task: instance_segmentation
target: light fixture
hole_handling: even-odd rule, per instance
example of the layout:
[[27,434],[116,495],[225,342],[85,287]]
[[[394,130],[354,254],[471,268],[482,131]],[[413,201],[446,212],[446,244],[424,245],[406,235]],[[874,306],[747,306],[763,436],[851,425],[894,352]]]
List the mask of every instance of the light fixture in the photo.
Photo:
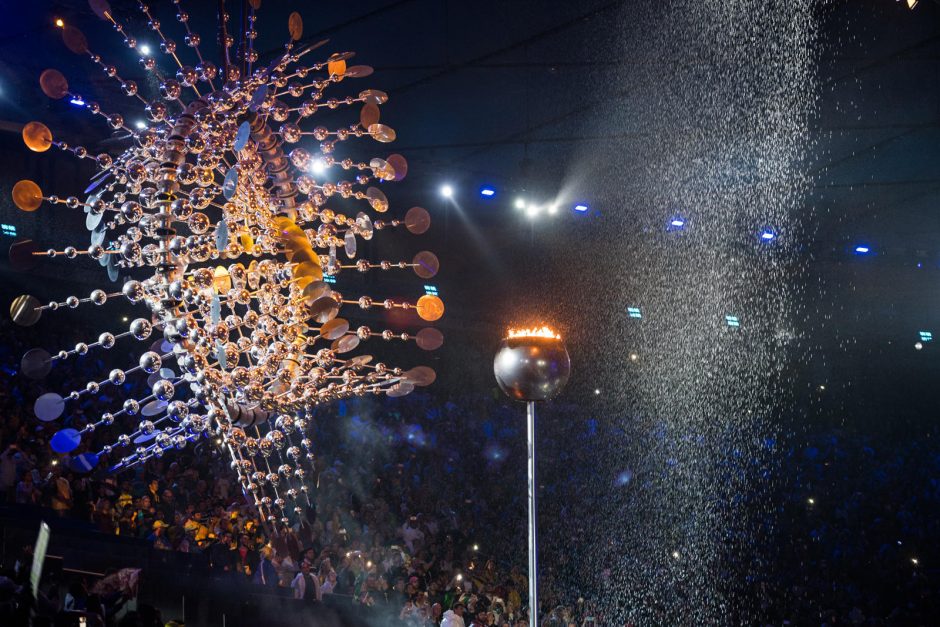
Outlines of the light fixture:
[[526,200],[520,197],[515,199],[514,203],[514,207],[517,209],[525,209],[527,205]]
[[495,196],[496,192],[494,188],[489,186],[483,186],[480,190],[480,195],[489,198]]
[[135,127],[140,130],[147,129],[147,125],[144,121],[140,120],[139,120],[135,122]]
[[526,207],[526,215],[531,218],[538,216],[541,212],[541,207],[540,207],[534,203],[529,203]]
[[63,20],[60,18],[56,18],[54,22],[56,27],[60,28],[64,28],[65,25]]
[[765,242],[769,242],[775,240],[777,236],[777,234],[775,230],[769,227],[767,227],[761,231],[760,235],[760,239]]
[[627,310],[630,318],[641,319],[642,315],[641,309],[638,307],[628,307]]
[[866,245],[859,245],[855,247],[854,252],[859,255],[869,254],[871,251],[870,247]]
[[553,215],[557,214],[558,210],[558,206],[557,203],[553,203],[548,206],[547,211],[549,214]]
[[326,172],[327,168],[326,164],[322,158],[315,158],[310,160],[310,171],[314,174],[322,174]]
[[141,54],[145,56],[149,56],[151,54],[151,50],[148,44],[141,44],[138,49]]
[[725,320],[728,327],[736,328],[740,326],[740,322],[738,317],[733,315],[726,315]]
[[449,184],[443,184],[440,189],[440,194],[445,198],[449,199],[453,197],[454,191],[453,187]]
[[78,106],[84,106],[85,104],[84,100],[79,96],[75,96],[70,98],[69,102],[73,105]]
[[578,213],[585,213],[589,211],[589,206],[586,204],[581,203],[577,204],[573,207],[573,211],[577,212]]

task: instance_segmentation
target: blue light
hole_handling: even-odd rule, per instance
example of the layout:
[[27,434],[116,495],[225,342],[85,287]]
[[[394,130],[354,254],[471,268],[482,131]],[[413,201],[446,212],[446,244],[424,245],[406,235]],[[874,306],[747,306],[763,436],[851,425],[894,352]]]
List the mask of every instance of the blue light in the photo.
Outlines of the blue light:
[[683,227],[685,225],[685,221],[681,219],[673,219],[670,224],[671,226],[679,228]]
[[628,307],[628,314],[630,318],[642,319],[642,314],[641,309],[637,307]]
[[425,293],[428,295],[432,295],[436,296],[438,295],[438,291],[436,287],[432,285],[426,285],[428,284],[424,285]]
[[729,327],[736,328],[740,326],[740,322],[738,316],[729,315],[725,316],[726,323]]
[[15,237],[17,234],[17,230],[15,225],[7,224],[0,224],[0,232],[2,235]]
[[336,280],[335,276],[326,275],[322,278],[324,282],[330,284],[335,284]]
[[483,186],[480,191],[481,196],[487,197],[489,198],[494,196],[496,192],[495,189],[489,186]]
[[860,245],[855,247],[854,251],[855,253],[860,255],[869,254],[870,252],[870,247],[865,245]]
[[684,217],[678,215],[671,218],[667,225],[667,231],[673,231],[684,230],[686,225],[687,221]]
[[586,204],[577,204],[573,207],[573,211],[577,212],[578,213],[585,213],[589,211],[589,206]]
[[77,106],[83,106],[86,104],[80,96],[77,96],[70,99],[70,103]]
[[776,234],[770,229],[765,229],[760,236],[762,240],[768,242],[773,240],[776,238]]
[[923,342],[929,342],[933,340],[932,332],[928,331],[920,331],[919,334],[920,340]]

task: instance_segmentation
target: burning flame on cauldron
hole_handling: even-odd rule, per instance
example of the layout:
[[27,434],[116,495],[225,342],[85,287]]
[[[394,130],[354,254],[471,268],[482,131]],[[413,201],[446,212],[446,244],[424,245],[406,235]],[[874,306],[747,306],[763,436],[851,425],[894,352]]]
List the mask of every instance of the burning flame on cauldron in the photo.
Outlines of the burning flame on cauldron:
[[552,329],[547,326],[543,326],[539,328],[533,327],[520,329],[510,328],[508,331],[508,338],[529,337],[537,337],[557,339],[561,339],[560,335],[556,334]]

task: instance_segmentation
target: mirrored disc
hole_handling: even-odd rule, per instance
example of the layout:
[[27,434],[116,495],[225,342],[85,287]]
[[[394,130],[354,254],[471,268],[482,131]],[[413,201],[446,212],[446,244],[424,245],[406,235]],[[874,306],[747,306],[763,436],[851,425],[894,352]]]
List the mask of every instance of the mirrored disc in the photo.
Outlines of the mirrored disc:
[[415,255],[412,261],[414,270],[417,275],[424,279],[429,279],[434,277],[437,273],[439,269],[439,261],[435,254],[429,251],[421,251]]
[[234,151],[240,151],[245,148],[250,137],[250,126],[249,122],[245,121],[239,125],[233,147]]
[[98,213],[90,212],[86,215],[85,222],[86,228],[90,231],[94,231],[99,225],[102,221],[105,213]]
[[148,387],[152,388],[155,383],[161,379],[160,374],[156,372],[149,375],[147,379],[147,383]]
[[319,333],[320,335],[329,340],[335,340],[341,337],[347,333],[349,329],[349,323],[347,320],[339,318],[334,318],[321,326]]
[[221,319],[221,302],[219,297],[216,293],[213,298],[210,304],[210,320],[213,324],[218,323]]
[[348,366],[354,368],[359,368],[368,364],[373,360],[373,355],[359,355],[349,359],[347,363]]
[[419,366],[407,371],[402,374],[403,379],[410,382],[416,386],[422,387],[432,384],[436,379],[436,373],[432,368],[425,366]]
[[42,72],[39,80],[41,89],[46,96],[53,99],[60,99],[64,97],[68,94],[68,83],[63,74],[57,70],[53,69],[47,69]]
[[42,313],[40,301],[31,295],[22,295],[13,300],[10,307],[10,313],[11,317],[15,323],[21,326],[31,326],[37,322],[40,318]]
[[[238,170],[234,168],[229,169],[224,178],[222,188],[223,194],[227,200],[231,200],[234,195],[237,188],[238,180]],[[224,225],[224,221],[220,223]]]
[[111,170],[102,170],[91,179],[91,182],[84,191],[85,194],[91,193],[111,178]]
[[331,349],[341,354],[355,349],[359,345],[360,340],[357,334],[350,334],[349,335],[345,335],[334,341],[331,346]]
[[444,312],[444,305],[442,301],[438,296],[430,295],[421,296],[416,304],[417,312],[420,318],[429,322],[433,322],[441,318]]
[[386,92],[374,89],[370,89],[360,92],[359,96],[365,103],[369,103],[379,105],[383,104],[388,101],[388,96]]
[[289,17],[288,24],[288,29],[292,40],[297,41],[301,39],[303,32],[303,21],[299,13],[296,12],[292,12]]
[[111,8],[107,0],[89,0],[89,5],[92,10],[99,18],[103,20],[107,19],[107,13],[110,13]]
[[41,255],[34,255],[35,252],[40,252],[39,244],[29,238],[14,242],[11,246],[8,253],[11,266],[18,271],[23,271],[31,269],[37,266],[43,258]]
[[416,335],[415,339],[418,347],[424,350],[429,351],[437,350],[443,343],[444,337],[441,331],[433,327],[427,327],[420,330]]
[[[164,412],[169,404],[165,401],[153,400],[144,405],[141,409],[141,415],[149,417],[156,416]],[[157,380],[161,378],[157,372],[150,376],[156,376]],[[148,382],[149,384],[149,377]]]
[[314,281],[303,288],[303,297],[309,305],[330,293],[330,286],[326,283],[322,281]]
[[50,371],[52,367],[51,355],[45,350],[41,348],[35,348],[26,352],[21,359],[21,370],[24,375],[31,379],[40,379],[46,376]]
[[428,211],[421,207],[417,206],[410,208],[405,217],[405,225],[409,232],[418,235],[425,233],[429,229],[431,220]]
[[141,434],[137,436],[133,439],[133,443],[138,444],[145,443],[156,438],[159,432],[160,431],[156,430],[149,434]]
[[161,379],[165,379],[170,380],[175,378],[175,373],[172,369],[163,367],[158,372],[161,378]]
[[360,123],[362,127],[367,129],[372,125],[378,123],[380,118],[380,111],[378,105],[371,103],[366,103],[363,107],[360,113]]
[[84,54],[88,52],[88,46],[87,39],[82,31],[70,25],[66,25],[62,30],[62,35],[63,41],[68,49],[76,54]]
[[316,299],[307,305],[311,317],[317,322],[321,324],[328,322],[337,316],[339,312],[340,306],[332,296],[327,295]]
[[395,398],[404,396],[414,391],[415,387],[411,382],[403,381],[387,388],[386,394],[389,397]]
[[59,431],[50,439],[50,448],[57,453],[68,453],[76,449],[81,444],[81,436],[77,430],[71,428],[67,428]]
[[346,256],[350,259],[355,258],[357,251],[357,241],[354,233],[350,231],[347,231],[344,237],[344,249]]
[[255,112],[262,106],[268,95],[268,89],[267,85],[261,85],[253,93],[249,105],[249,110]]
[[360,212],[356,218],[356,224],[363,239],[367,241],[371,240],[374,234],[374,226],[369,216],[365,212]]
[[346,68],[344,76],[352,78],[363,78],[372,75],[374,71],[373,67],[366,65],[354,65]]
[[92,452],[86,452],[72,458],[69,463],[71,469],[76,472],[82,473],[89,472],[97,466],[100,460],[98,455]]
[[391,165],[395,172],[395,179],[393,180],[400,181],[406,177],[408,170],[408,163],[405,157],[397,153],[389,156],[386,161]]
[[375,187],[369,187],[366,192],[366,195],[370,202],[370,203],[374,210],[381,213],[387,211],[389,204],[386,195],[379,189]]
[[65,402],[59,394],[52,392],[44,394],[37,398],[34,404],[34,413],[39,420],[46,422],[54,420],[61,416],[65,408]]
[[106,255],[109,261],[106,267],[109,279],[113,282],[117,282],[119,275],[119,270],[117,266],[111,261],[116,255]]
[[367,128],[370,135],[377,141],[381,143],[390,143],[396,139],[396,132],[392,128],[382,124],[375,124]]
[[99,224],[95,229],[91,231],[90,238],[90,245],[94,246],[99,245],[103,245],[106,235],[106,229],[103,224]]

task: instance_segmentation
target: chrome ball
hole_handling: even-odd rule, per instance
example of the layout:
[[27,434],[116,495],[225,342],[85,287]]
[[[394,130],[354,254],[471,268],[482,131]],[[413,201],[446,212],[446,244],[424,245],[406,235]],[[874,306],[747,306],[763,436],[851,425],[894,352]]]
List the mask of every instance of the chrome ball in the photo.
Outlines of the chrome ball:
[[515,400],[524,401],[544,401],[557,395],[567,383],[570,373],[570,359],[563,341],[556,338],[534,337],[503,338],[494,361],[494,372],[499,386],[506,395]]

